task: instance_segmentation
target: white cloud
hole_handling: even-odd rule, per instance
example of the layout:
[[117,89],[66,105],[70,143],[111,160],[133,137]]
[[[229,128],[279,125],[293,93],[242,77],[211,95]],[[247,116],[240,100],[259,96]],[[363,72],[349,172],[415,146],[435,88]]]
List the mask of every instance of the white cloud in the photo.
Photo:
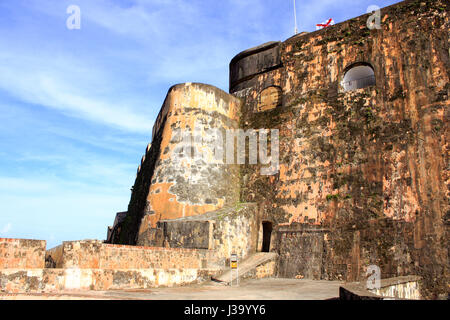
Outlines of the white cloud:
[[[49,1],[27,1],[26,12],[43,23],[36,28],[36,22],[25,15],[20,17],[23,27],[0,32],[0,48],[9,48],[0,52],[0,59],[5,62],[0,67],[0,88],[22,101],[39,105],[56,110],[70,116],[105,124],[131,132],[151,132],[153,121],[163,101],[166,90],[174,83],[199,81],[213,84],[227,91],[228,83],[228,62],[240,50],[246,49],[246,44],[242,45],[242,39],[255,45],[267,41],[268,33],[273,31],[267,24],[265,19],[271,9],[258,0],[244,1],[231,0],[205,6],[204,1],[159,0],[122,2],[107,0],[85,1],[81,0],[76,3],[81,7],[82,30],[68,32],[62,22],[68,17],[65,9],[70,1],[61,1],[57,5]],[[157,85],[157,92],[147,92],[146,85]],[[26,29],[26,37],[18,43],[16,35],[23,36]],[[15,6],[7,5],[13,11]],[[47,17],[47,21],[43,22],[43,17]],[[162,83],[167,86],[161,89]]]
[[[146,106],[130,104],[139,102],[132,98],[128,101],[117,92],[107,90],[109,82],[105,75],[101,75],[101,70],[91,69],[79,61],[74,61],[69,57],[60,57],[56,64],[51,57],[31,57],[12,49],[8,52],[0,53],[0,59],[10,62],[0,65],[0,87],[21,100],[28,103],[36,104],[51,108],[56,109],[69,115],[107,124],[130,131],[139,132],[150,132],[153,122],[148,111],[140,112]],[[107,94],[98,94],[103,91],[107,91]]]
[[12,229],[12,225],[11,223],[7,223],[1,230],[0,228],[0,234],[6,234]]
[[137,167],[139,163],[139,153],[136,160],[131,157],[121,158],[114,154],[107,156],[92,152],[68,144],[63,147],[59,147],[50,154],[46,154],[46,150],[39,151],[33,150],[32,152],[25,150],[16,158],[16,165],[27,167],[31,164],[36,168],[31,170],[25,175],[11,177],[4,174],[0,178],[0,192],[7,194],[57,194],[61,188],[73,190],[87,190],[100,193],[115,192],[119,189],[127,188],[133,184]]

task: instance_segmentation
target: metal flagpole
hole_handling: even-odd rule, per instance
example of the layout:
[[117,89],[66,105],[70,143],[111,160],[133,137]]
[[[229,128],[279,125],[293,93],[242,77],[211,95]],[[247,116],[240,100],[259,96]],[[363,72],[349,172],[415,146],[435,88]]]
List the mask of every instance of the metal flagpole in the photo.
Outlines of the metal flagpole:
[[294,34],[297,34],[298,32],[297,24],[296,11],[296,1],[294,0],[294,19],[295,25]]

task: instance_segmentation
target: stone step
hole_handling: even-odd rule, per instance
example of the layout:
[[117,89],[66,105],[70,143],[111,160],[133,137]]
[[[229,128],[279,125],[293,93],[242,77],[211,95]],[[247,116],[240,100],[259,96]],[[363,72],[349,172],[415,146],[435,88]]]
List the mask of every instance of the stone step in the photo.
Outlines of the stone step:
[[212,281],[218,282],[224,284],[228,284],[232,281],[235,281],[237,277],[241,278],[251,271],[255,269],[260,265],[275,259],[277,257],[277,253],[271,252],[259,252],[253,254],[243,261],[238,263],[238,276],[236,271],[229,269],[224,272],[216,277],[212,277]]

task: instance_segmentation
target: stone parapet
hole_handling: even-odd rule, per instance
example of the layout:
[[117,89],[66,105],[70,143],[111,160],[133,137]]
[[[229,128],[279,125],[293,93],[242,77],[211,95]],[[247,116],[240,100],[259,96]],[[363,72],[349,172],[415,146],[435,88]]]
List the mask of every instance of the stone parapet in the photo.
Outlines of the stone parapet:
[[18,239],[0,238],[0,270],[4,269],[21,268],[27,268],[31,269],[38,268],[44,268],[45,264],[45,259],[46,241],[42,240]]

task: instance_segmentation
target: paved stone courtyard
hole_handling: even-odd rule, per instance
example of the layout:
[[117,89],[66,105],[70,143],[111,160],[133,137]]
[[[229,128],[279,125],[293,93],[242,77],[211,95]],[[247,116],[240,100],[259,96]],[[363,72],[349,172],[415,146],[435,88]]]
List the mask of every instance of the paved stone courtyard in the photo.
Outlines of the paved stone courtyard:
[[143,290],[122,290],[100,291],[82,291],[62,292],[53,294],[49,293],[41,294],[0,294],[0,299],[25,300],[31,299],[58,300],[88,300],[92,299],[111,300],[223,300],[320,300],[336,298],[339,296],[339,287],[343,282],[336,281],[293,279],[269,278],[264,279],[251,279],[241,281],[239,286],[226,286],[213,282],[206,283],[181,287],[163,288],[158,288]]

